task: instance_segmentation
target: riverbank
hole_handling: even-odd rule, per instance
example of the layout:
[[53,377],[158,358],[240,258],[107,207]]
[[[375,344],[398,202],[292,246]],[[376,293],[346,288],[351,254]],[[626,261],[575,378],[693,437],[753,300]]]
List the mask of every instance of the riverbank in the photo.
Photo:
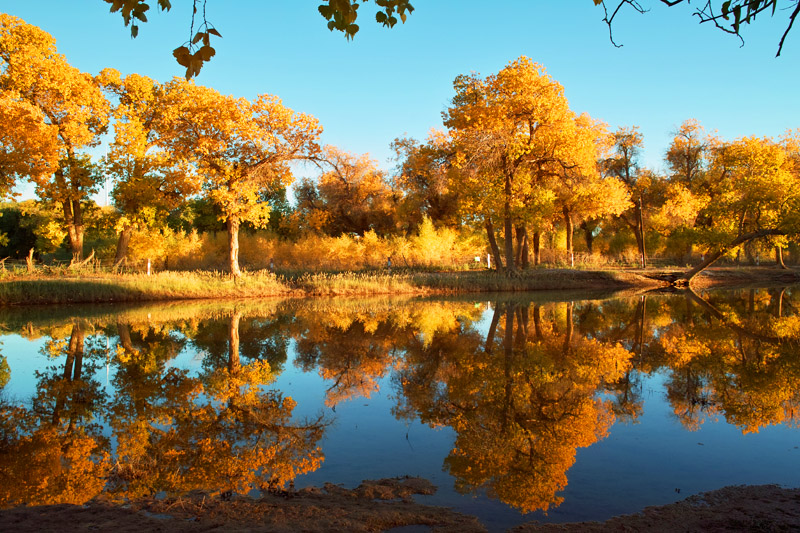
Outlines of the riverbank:
[[[236,281],[226,274],[217,272],[161,272],[149,276],[144,274],[62,273],[55,275],[8,275],[0,280],[0,305],[18,305],[131,302],[210,299],[227,299],[350,295],[426,295],[489,292],[516,292],[558,290],[595,290],[656,289],[670,285],[663,280],[674,274],[674,270],[645,269],[585,270],[536,268],[512,275],[487,271],[437,272],[419,271],[377,271],[330,273],[296,273],[276,274],[266,271],[246,273]],[[712,268],[697,277],[692,286],[698,288],[727,286],[776,285],[800,282],[800,272],[766,267],[732,268]]]
[[[251,532],[332,531],[375,532],[409,527],[408,531],[457,532],[483,532],[488,531],[476,517],[421,503],[411,496],[431,494],[436,488],[427,481],[417,477],[363,482],[358,488],[350,490],[333,485],[269,494],[257,499],[233,496],[220,497],[198,492],[179,498],[147,499],[118,504],[102,499],[96,499],[84,505],[51,505],[0,510],[0,530],[22,533],[49,531],[72,533],[91,531],[114,531],[120,533],[145,531],[195,532],[218,531]],[[615,517],[606,521],[559,524],[525,523],[508,530],[515,533],[531,532],[676,531],[788,531],[800,528],[800,489],[790,489],[772,485],[756,486],[733,486],[692,496],[676,503],[646,508],[639,513]]]

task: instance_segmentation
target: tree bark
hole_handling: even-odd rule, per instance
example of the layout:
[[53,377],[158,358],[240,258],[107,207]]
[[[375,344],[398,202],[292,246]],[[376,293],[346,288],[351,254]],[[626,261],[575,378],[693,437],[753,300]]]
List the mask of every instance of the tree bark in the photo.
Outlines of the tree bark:
[[533,235],[534,260],[534,265],[538,266],[541,262],[541,233],[537,230]]
[[785,231],[778,229],[762,229],[744,234],[739,236],[728,244],[722,246],[719,250],[707,254],[706,259],[696,266],[681,275],[678,279],[688,283],[697,275],[719,259],[731,249],[754,239],[772,235],[786,235]]
[[642,268],[646,268],[647,262],[645,244],[645,232],[643,220],[643,201],[641,195],[640,195],[638,200],[636,212],[638,229],[637,234],[637,238],[641,260],[641,264]]
[[512,179],[510,174],[506,171],[505,175],[504,194],[504,229],[505,243],[504,243],[506,262],[506,271],[511,272],[516,270],[514,259],[513,238],[513,227],[511,215],[511,200],[512,190],[511,183]]
[[783,269],[788,269],[784,262],[782,252],[782,247],[780,246],[776,246],[775,249],[776,258],[776,262],[779,267]]
[[517,264],[523,269],[527,268],[530,262],[529,257],[529,250],[527,229],[524,225],[516,226],[517,248]]
[[593,253],[593,249],[594,229],[586,220],[580,226],[584,233],[584,237],[587,248],[588,253],[591,254]]
[[503,269],[503,263],[500,250],[495,238],[494,229],[491,219],[487,218],[485,222],[485,227],[487,231],[487,236],[495,263],[495,268],[498,272]]
[[574,267],[573,235],[574,231],[574,226],[569,209],[564,206],[562,210],[564,218],[566,234],[566,240],[567,256],[571,267]]
[[238,237],[240,221],[237,216],[230,216],[227,222],[227,226],[229,246],[229,268],[231,276],[237,278],[241,276],[238,257],[239,251],[239,244]]
[[120,233],[117,244],[114,262],[115,266],[119,265],[126,257],[133,228],[131,224],[126,224]]
[[79,200],[65,200],[62,204],[63,207],[64,217],[67,228],[72,256],[72,262],[77,262],[82,260],[83,256],[83,245],[85,228],[83,224],[82,215],[82,209]]

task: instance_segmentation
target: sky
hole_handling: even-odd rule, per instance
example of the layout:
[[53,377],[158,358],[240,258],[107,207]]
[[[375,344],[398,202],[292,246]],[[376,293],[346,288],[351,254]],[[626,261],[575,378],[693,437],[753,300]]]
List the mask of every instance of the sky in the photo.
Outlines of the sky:
[[[611,129],[637,125],[645,140],[641,164],[655,170],[665,170],[664,155],[679,124],[694,117],[709,131],[729,140],[749,135],[778,137],[788,129],[800,128],[800,27],[790,33],[780,57],[775,57],[780,37],[788,21],[788,12],[779,10],[773,18],[763,17],[742,31],[746,44],[692,17],[694,3],[669,8],[654,0],[640,0],[649,13],[621,12],[613,27],[617,49],[610,41],[602,10],[590,0],[416,0],[406,23],[389,30],[375,24],[372,1],[360,8],[359,33],[350,42],[339,32],[330,32],[316,8],[320,0],[207,0],[207,18],[223,36],[212,43],[217,53],[196,80],[225,94],[253,98],[259,94],[275,94],[291,109],[316,116],[324,129],[322,142],[358,154],[368,153],[387,172],[395,167],[390,142],[405,135],[424,141],[431,128],[443,129],[441,115],[454,93],[451,82],[457,75],[473,72],[494,74],[519,56],[527,56],[544,66],[548,74],[563,85],[572,110],[606,122]],[[173,0],[171,12],[159,12],[154,1],[137,39],[132,39],[119,14],[109,13],[109,5],[101,0],[0,0],[0,11],[22,18],[53,35],[58,49],[74,67],[93,74],[109,66],[125,74],[136,72],[165,82],[184,73],[170,53],[189,38],[191,0]],[[300,177],[315,170],[299,168]]]

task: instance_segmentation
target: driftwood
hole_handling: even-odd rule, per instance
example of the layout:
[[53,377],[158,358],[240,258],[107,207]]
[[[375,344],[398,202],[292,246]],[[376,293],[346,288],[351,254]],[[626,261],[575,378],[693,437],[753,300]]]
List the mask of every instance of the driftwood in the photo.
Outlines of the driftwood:
[[34,248],[31,248],[27,257],[26,256],[27,272],[30,274],[34,273],[34,259],[33,261]]
[[81,268],[92,262],[94,258],[95,254],[95,250],[93,248],[91,254],[84,260],[76,262],[74,261],[71,262],[68,268],[72,269],[76,269]]

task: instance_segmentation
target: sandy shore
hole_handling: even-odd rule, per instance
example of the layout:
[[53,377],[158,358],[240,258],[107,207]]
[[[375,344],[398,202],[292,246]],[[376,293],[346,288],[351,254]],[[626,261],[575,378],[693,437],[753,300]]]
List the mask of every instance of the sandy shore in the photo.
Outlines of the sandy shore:
[[[230,531],[237,532],[331,532],[336,531],[373,532],[404,528],[397,531],[480,532],[487,530],[477,518],[443,508],[415,503],[412,494],[429,494],[436,490],[427,480],[417,478],[401,478],[365,482],[356,489],[350,490],[328,484],[323,487],[271,494],[259,499],[230,496],[214,497],[200,493],[174,498],[146,500],[117,504],[100,498],[85,505],[56,505],[33,507],[19,507],[0,511],[0,530],[24,533],[46,531],[73,533],[92,531],[113,531],[123,533],[143,531],[188,532]],[[602,523],[590,522],[563,524],[528,523],[512,528],[512,532],[599,531],[658,531],[662,532],[695,531],[713,532],[734,531],[791,531],[800,529],[800,490],[765,485],[761,486],[733,486],[692,496],[674,504],[647,508],[636,514],[616,517]]]

